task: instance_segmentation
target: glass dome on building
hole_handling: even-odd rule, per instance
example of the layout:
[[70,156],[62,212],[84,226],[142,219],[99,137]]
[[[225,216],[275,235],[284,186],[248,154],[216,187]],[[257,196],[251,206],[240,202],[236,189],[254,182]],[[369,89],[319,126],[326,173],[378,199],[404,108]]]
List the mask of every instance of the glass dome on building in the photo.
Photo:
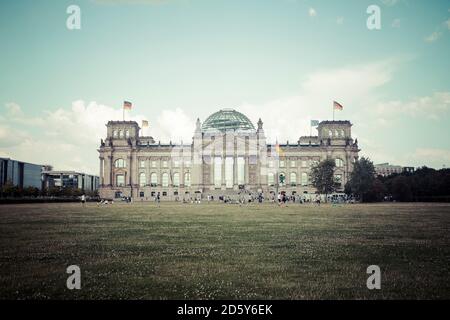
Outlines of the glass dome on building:
[[251,121],[243,114],[233,109],[223,109],[214,113],[207,118],[202,125],[202,132],[215,131],[226,131],[230,130],[237,131],[242,131],[255,130],[255,129]]

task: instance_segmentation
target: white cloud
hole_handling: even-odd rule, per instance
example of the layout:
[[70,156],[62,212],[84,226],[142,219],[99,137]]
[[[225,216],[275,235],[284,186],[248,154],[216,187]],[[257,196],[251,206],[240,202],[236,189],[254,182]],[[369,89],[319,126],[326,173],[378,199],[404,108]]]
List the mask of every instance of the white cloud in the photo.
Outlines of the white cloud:
[[437,92],[433,94],[434,95],[415,98],[408,101],[391,101],[379,103],[375,108],[376,113],[380,115],[388,115],[393,118],[397,116],[417,117],[426,118],[433,120],[439,120],[443,115],[447,115],[450,111],[450,92]]
[[400,28],[401,24],[401,20],[397,18],[398,19],[394,19],[392,23],[392,27],[395,28]]
[[[71,108],[59,108],[53,111],[44,111],[42,117],[27,117],[21,110],[20,106],[14,103],[9,103],[4,106],[9,117],[0,119],[0,156],[8,157],[40,164],[52,164],[55,169],[66,170],[78,170],[96,174],[98,170],[98,156],[97,149],[100,143],[100,139],[104,138],[106,134],[105,124],[110,120],[122,120],[122,110],[93,102],[87,103],[80,100],[72,103]],[[147,129],[150,134],[155,134],[155,140],[180,142],[181,137],[192,137],[194,129],[194,121],[187,116],[180,108],[175,110],[163,110],[154,123],[150,121],[151,128]],[[147,119],[143,114],[137,114],[126,119],[136,121],[140,124],[143,119]]]
[[446,25],[447,29],[449,29],[450,31],[450,19],[447,20],[443,23]]
[[434,42],[440,38],[441,34],[441,32],[437,31],[435,31],[424,39],[425,41],[430,43]]
[[441,168],[444,166],[448,167],[450,163],[450,150],[446,149],[430,148],[417,148],[409,157],[412,165],[417,166],[422,166],[425,164],[428,166],[433,167],[437,169]]
[[397,0],[382,0],[382,3],[387,6],[392,6],[396,5],[399,1]]
[[[361,106],[369,105],[370,94],[378,87],[390,81],[393,63],[389,61],[383,61],[364,65],[318,71],[308,76],[300,88],[299,94],[277,99],[258,105],[243,102],[239,109],[255,123],[260,116],[264,122],[266,136],[273,142],[277,139],[281,142],[291,138],[290,142],[296,142],[301,135],[309,135],[309,120],[314,119],[330,119],[332,115],[332,103],[335,99],[344,105],[344,112],[335,114],[337,119],[344,117],[349,119],[351,114],[362,110]],[[314,129],[313,134],[318,133]],[[346,106],[350,108],[348,112]]]
[[7,103],[6,102],[5,107],[6,107],[8,116],[13,116],[13,117],[17,116],[21,116],[22,115],[22,111],[20,106],[17,103],[11,102]]
[[315,9],[311,7],[310,9],[309,7],[308,14],[310,17],[316,17],[317,15],[317,13]]

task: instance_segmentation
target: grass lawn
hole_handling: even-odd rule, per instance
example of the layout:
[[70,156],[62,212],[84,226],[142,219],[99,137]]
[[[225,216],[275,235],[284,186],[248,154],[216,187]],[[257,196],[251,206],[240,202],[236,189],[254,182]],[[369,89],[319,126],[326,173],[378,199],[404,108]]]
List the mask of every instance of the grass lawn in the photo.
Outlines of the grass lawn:
[[[161,203],[160,209],[154,203],[126,205],[121,203],[108,206],[89,204],[83,209],[80,204],[50,204],[0,205],[0,299],[266,299],[356,299],[441,298],[450,299],[450,204],[388,204],[331,206],[293,205],[283,208],[270,204],[241,206],[237,205]],[[66,267],[75,264],[82,269],[82,290],[67,290],[66,285]],[[374,264],[381,267],[381,290],[368,290],[366,268]]]

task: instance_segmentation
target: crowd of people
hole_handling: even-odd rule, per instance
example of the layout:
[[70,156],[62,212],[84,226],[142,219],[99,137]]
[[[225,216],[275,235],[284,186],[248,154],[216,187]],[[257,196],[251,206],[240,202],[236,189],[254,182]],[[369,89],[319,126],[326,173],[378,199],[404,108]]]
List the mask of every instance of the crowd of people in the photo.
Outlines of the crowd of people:
[[[263,202],[275,203],[281,206],[285,206],[288,204],[314,204],[319,205],[324,202],[335,204],[342,203],[352,203],[356,202],[353,198],[344,194],[335,194],[326,196],[317,194],[311,195],[298,195],[296,194],[288,195],[284,192],[280,192],[276,194],[272,192],[267,197],[262,193],[255,194],[250,192],[240,192],[236,195],[231,196],[229,195],[223,195],[216,197],[213,195],[207,195],[203,198],[201,194],[196,195],[193,197],[185,197],[181,200],[177,197],[174,202],[178,202],[180,201],[185,204],[191,203],[192,204],[201,204],[203,200],[208,203],[216,201],[228,204],[234,204],[265,203]],[[159,208],[161,201],[161,196],[159,192],[152,198]],[[98,204],[101,205],[114,204],[113,200],[102,199]],[[122,201],[128,203],[132,203],[132,197],[122,197]],[[82,205],[84,206],[87,198],[83,195],[81,198]]]

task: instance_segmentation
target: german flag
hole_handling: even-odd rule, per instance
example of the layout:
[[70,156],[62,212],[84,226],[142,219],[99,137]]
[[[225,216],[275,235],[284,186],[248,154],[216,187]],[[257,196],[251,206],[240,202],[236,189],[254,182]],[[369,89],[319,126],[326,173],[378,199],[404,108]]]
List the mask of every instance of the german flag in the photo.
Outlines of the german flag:
[[126,110],[131,110],[132,108],[132,103],[128,101],[124,101],[123,105],[123,109]]
[[333,105],[334,110],[338,110],[342,111],[343,110],[343,106],[337,102],[335,101],[334,100]]
[[284,156],[284,152],[280,146],[278,142],[277,141],[275,148],[276,153],[278,157],[283,156]]

